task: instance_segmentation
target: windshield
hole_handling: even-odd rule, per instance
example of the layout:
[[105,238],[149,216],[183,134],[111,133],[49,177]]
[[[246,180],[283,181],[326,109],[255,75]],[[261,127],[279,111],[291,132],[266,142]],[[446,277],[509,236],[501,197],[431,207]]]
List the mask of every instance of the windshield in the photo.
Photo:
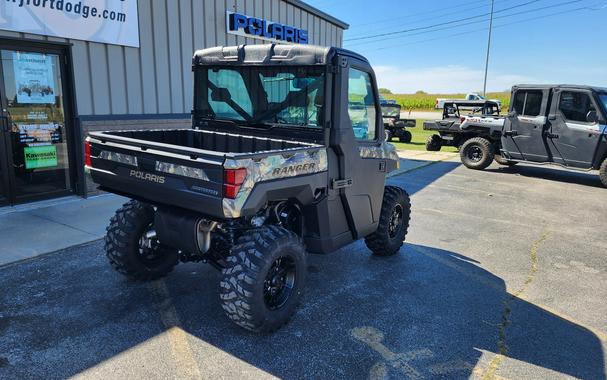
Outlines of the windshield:
[[398,117],[400,114],[400,109],[401,109],[400,105],[396,104],[383,104],[381,105],[382,115],[384,117]]
[[205,118],[234,121],[241,125],[254,126],[289,126],[319,128],[322,126],[322,110],[324,99],[324,71],[322,67],[260,67],[251,66],[243,67],[199,68],[195,74],[195,116]]

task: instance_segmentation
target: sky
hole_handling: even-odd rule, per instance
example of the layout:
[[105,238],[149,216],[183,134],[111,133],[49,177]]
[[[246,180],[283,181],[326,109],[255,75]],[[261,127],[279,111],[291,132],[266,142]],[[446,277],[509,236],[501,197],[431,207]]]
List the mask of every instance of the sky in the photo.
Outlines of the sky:
[[[482,90],[487,49],[491,0],[435,0],[431,1],[389,0],[305,0],[311,5],[349,24],[350,28],[344,34],[344,47],[364,55],[371,63],[378,77],[379,87],[385,87],[396,93],[413,93],[417,91],[432,93],[464,93]],[[593,85],[607,87],[607,0],[494,0],[494,17],[487,86],[487,91],[504,91],[518,83],[560,83]],[[372,37],[379,34],[389,35]]]

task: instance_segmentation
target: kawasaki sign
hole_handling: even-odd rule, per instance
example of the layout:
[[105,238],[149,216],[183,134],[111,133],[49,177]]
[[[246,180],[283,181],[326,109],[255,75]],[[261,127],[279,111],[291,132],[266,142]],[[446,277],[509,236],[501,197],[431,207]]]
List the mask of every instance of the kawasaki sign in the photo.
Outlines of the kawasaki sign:
[[308,31],[280,23],[270,21],[233,12],[226,12],[226,20],[227,32],[231,34],[277,42],[281,41],[286,42],[304,44],[308,44]]

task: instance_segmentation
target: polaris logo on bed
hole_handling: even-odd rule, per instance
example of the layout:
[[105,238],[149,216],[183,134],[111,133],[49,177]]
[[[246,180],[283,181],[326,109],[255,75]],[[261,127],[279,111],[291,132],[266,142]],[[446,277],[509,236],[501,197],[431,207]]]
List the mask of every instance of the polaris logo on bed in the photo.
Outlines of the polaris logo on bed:
[[165,177],[163,176],[153,174],[135,170],[130,170],[129,176],[137,178],[143,180],[154,182],[161,184],[165,184]]
[[279,168],[275,168],[272,172],[272,176],[277,177],[281,177],[289,175],[295,175],[304,173],[313,172],[316,166],[316,163],[307,163],[303,164],[293,165]]
[[274,22],[233,12],[226,12],[226,21],[228,33],[248,37],[273,41],[282,41],[303,44],[308,44],[308,31],[280,23]]

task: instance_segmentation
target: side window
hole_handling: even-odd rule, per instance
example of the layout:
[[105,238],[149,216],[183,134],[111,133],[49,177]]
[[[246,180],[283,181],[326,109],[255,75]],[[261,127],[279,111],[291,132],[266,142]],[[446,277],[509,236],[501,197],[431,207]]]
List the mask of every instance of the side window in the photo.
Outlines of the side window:
[[371,141],[376,139],[376,112],[372,82],[369,74],[365,72],[351,68],[349,69],[348,92],[348,111],[355,137],[359,140],[364,140]]
[[587,123],[587,116],[590,111],[596,111],[590,97],[587,93],[563,91],[560,98],[559,105],[559,110],[566,120]]
[[541,91],[535,90],[530,90],[526,91],[517,91],[514,96],[513,108],[518,115],[531,116],[539,116],[541,112],[541,108],[543,95]]

